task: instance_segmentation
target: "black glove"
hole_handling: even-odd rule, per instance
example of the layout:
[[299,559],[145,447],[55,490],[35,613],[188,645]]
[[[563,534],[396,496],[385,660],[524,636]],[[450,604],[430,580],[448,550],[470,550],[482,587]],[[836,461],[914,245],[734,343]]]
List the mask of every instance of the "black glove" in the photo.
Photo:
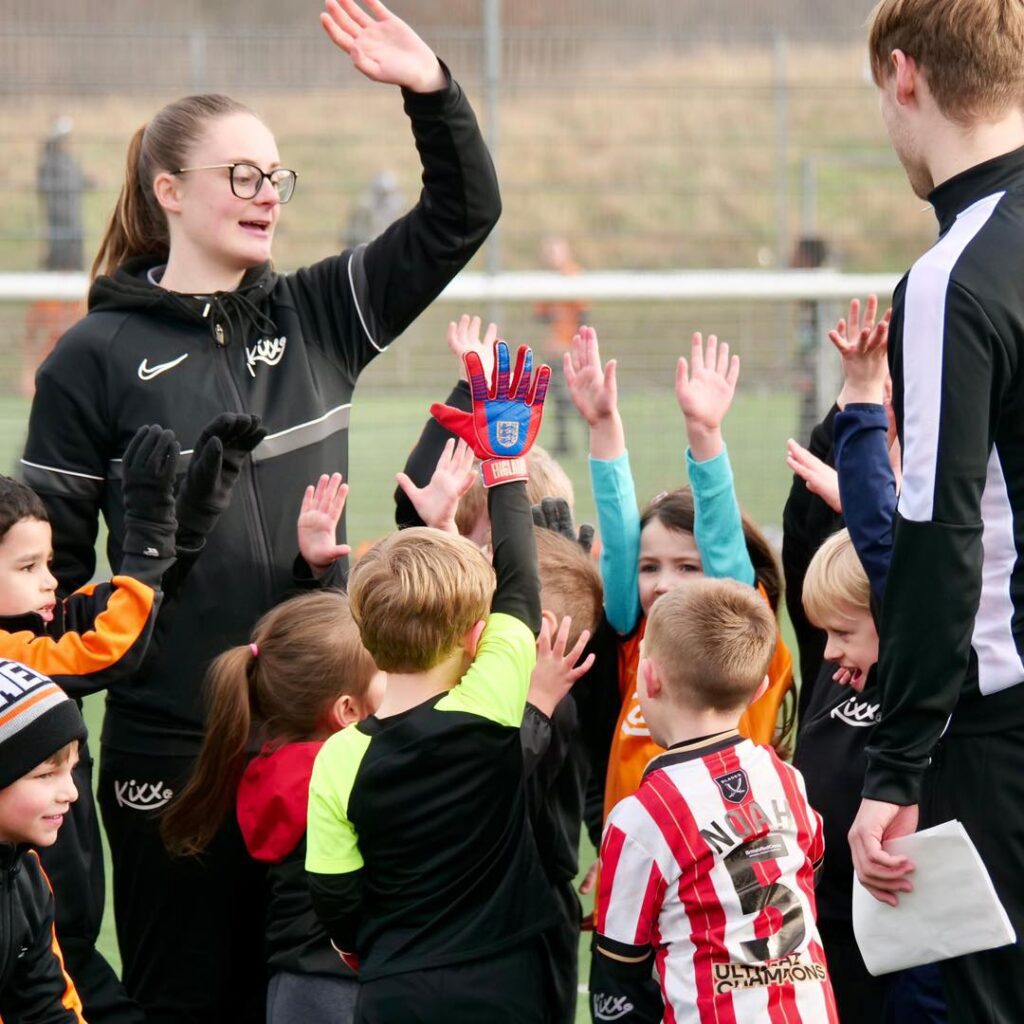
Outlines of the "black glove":
[[139,428],[123,455],[123,489],[125,534],[122,547],[125,555],[141,556],[148,559],[174,558],[177,525],[173,486],[180,447],[173,432],[155,424]]
[[591,524],[581,524],[578,534],[575,529],[571,510],[566,499],[548,496],[543,498],[540,504],[532,506],[533,519],[535,526],[555,532],[578,544],[585,554],[590,554],[593,546],[595,530]]
[[177,542],[179,547],[193,549],[200,546],[230,502],[232,489],[249,454],[268,435],[256,415],[225,413],[214,418],[203,430],[196,444],[188,470],[178,495],[177,504],[178,529]]

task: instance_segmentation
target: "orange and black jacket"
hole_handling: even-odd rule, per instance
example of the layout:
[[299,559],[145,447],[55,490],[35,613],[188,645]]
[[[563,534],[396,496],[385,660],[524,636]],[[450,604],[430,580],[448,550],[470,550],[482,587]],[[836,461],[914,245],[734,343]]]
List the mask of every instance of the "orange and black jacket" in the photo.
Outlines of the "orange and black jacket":
[[46,625],[36,613],[0,617],[0,657],[16,660],[54,679],[70,696],[79,699],[127,679],[138,670],[148,650],[162,596],[161,591],[133,576],[117,575],[111,581],[86,585],[56,604],[54,621]]
[[35,1024],[85,1024],[81,1003],[73,982],[64,970],[63,957],[54,932],[54,896],[34,849],[0,842],[0,1022],[31,1021]]

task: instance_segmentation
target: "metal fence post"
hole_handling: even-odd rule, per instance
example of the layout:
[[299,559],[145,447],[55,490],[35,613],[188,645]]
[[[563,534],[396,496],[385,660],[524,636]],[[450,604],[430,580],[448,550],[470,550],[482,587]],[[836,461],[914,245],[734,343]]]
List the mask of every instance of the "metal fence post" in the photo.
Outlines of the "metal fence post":
[[[495,166],[499,166],[499,96],[501,80],[501,0],[483,0],[484,56],[484,82],[485,136]],[[487,243],[487,268],[489,273],[496,274],[501,270],[502,262],[500,235],[500,224],[492,230]]]
[[789,201],[788,161],[789,137],[788,47],[786,36],[780,32],[774,36],[774,75],[776,150],[776,266],[783,267],[787,266],[790,256],[789,227],[788,223]]
[[192,91],[197,94],[207,92],[207,37],[204,29],[198,28],[192,31],[189,36],[190,77]]

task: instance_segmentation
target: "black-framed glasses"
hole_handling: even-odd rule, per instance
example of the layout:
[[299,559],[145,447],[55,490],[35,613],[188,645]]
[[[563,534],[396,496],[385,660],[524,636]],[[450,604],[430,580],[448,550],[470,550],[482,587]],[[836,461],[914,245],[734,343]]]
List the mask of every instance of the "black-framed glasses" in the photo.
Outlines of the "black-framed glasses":
[[269,172],[264,172],[254,164],[243,162],[199,166],[179,169],[174,173],[178,174],[211,169],[229,169],[230,186],[233,194],[238,198],[249,201],[257,196],[265,180],[269,181],[277,193],[280,203],[285,204],[292,198],[297,180],[297,172],[286,168],[277,168]]

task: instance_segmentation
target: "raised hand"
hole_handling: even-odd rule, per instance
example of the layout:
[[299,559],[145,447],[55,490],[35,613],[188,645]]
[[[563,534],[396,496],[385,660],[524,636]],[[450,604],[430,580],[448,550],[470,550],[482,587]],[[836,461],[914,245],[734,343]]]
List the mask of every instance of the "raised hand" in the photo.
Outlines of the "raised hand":
[[336,532],[349,490],[340,473],[335,473],[330,476],[321,475],[315,487],[311,485],[306,488],[297,522],[298,547],[301,554],[316,578],[323,576],[337,559],[350,553],[350,546],[337,543]]
[[570,616],[565,616],[556,630],[554,624],[556,620],[550,612],[544,612],[537,647],[537,660],[531,676],[527,700],[550,718],[559,702],[567,695],[576,681],[592,667],[596,656],[591,652],[584,660],[580,660],[590,636],[589,630],[582,631],[575,644],[567,651],[572,622]]
[[374,81],[401,86],[415,92],[425,93],[443,89],[448,82],[435,54],[410,26],[391,12],[378,0],[363,0],[369,13],[353,0],[325,0],[326,10],[319,15],[322,26],[333,42],[351,58],[354,66],[367,77]]
[[535,526],[552,531],[566,538],[579,546],[587,556],[591,554],[595,535],[594,526],[588,523],[581,524],[577,533],[568,501],[563,498],[544,496],[540,503],[532,506],[532,515]]
[[732,403],[739,375],[740,363],[738,355],[730,357],[728,344],[719,344],[716,335],[708,335],[706,350],[701,333],[694,333],[689,365],[684,356],[678,360],[675,387],[677,400],[685,419],[692,456],[697,461],[707,461],[722,451],[721,425]]
[[494,345],[497,338],[497,325],[493,322],[489,324],[482,342],[479,335],[482,322],[480,317],[463,314],[457,322],[449,322],[447,334],[447,343],[450,350],[459,361],[462,368],[462,379],[468,380],[465,364],[465,355],[472,351],[478,356],[485,379],[490,380],[493,374],[494,358]]
[[403,471],[397,474],[398,484],[409,498],[420,518],[426,525],[453,534],[458,532],[455,519],[460,499],[472,486],[476,478],[473,451],[465,441],[450,438],[445,445],[428,485],[419,489]]
[[625,452],[625,439],[617,404],[617,360],[610,360],[602,368],[597,333],[592,327],[582,326],[564,357],[564,375],[569,392],[577,409],[590,427],[591,435],[590,454],[596,459],[613,460]]
[[544,402],[550,377],[550,368],[543,364],[533,374],[533,355],[528,346],[519,346],[514,370],[510,365],[508,345],[500,340],[495,343],[495,363],[490,386],[484,373],[480,357],[475,351],[468,351],[463,357],[471,390],[472,412],[466,412],[438,403],[431,405],[431,414],[444,429],[465,440],[482,463],[482,476],[485,487],[526,480],[528,476],[525,457],[532,447],[541,426]]
[[866,301],[862,319],[860,301],[856,298],[850,301],[848,321],[841,319],[835,328],[829,332],[829,339],[839,352],[842,359],[844,375],[844,384],[839,401],[841,407],[849,403],[882,403],[886,380],[889,374],[887,360],[887,339],[892,310],[888,309],[879,322],[875,322],[878,306],[877,296],[870,295]]
[[156,425],[140,427],[126,448],[122,459],[124,515],[125,532],[122,547],[124,554],[139,556],[145,559],[166,559],[174,556],[177,525],[173,489],[178,456],[180,448],[173,432]]
[[839,491],[837,471],[791,438],[787,440],[786,462],[790,469],[805,482],[808,490],[824,500],[834,512],[841,514],[842,510]]

